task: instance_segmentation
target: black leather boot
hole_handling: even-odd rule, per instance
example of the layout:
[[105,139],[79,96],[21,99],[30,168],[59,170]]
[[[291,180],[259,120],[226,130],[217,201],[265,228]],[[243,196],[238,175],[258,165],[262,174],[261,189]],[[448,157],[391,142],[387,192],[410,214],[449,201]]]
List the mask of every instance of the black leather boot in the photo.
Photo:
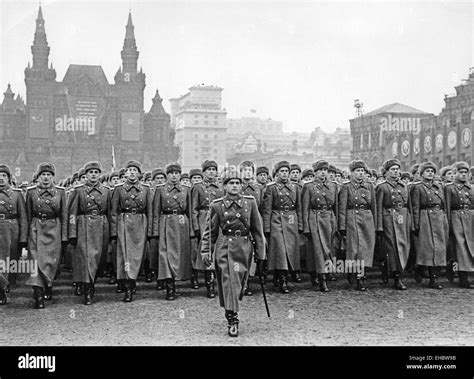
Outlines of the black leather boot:
[[239,323],[238,316],[237,312],[226,310],[225,313],[226,318],[228,322],[228,335],[231,337],[237,337],[238,335],[238,325]]
[[199,289],[198,276],[198,270],[194,270],[193,268],[191,278],[190,280],[191,284],[191,288],[194,289]]
[[44,301],[44,291],[43,287],[34,286],[33,288],[34,292],[35,306],[36,309],[43,309],[45,308]]
[[151,283],[153,280],[153,272],[151,270],[147,269],[146,268],[145,275],[145,282],[147,283]]
[[175,282],[173,278],[166,280],[166,300],[170,300],[171,301],[176,299],[175,286]]
[[8,284],[7,285],[5,289],[5,293],[10,293],[10,283]]
[[399,290],[406,290],[407,288],[403,283],[401,280],[401,276],[400,272],[393,272],[394,279],[394,283],[393,288]]
[[279,276],[280,292],[284,294],[288,294],[290,292],[288,288],[287,281],[287,275],[286,271],[283,270],[279,272]]
[[311,282],[312,286],[318,286],[318,281],[317,277],[316,272],[309,272]]
[[244,296],[253,296],[253,293],[250,286],[248,282],[247,283],[247,284],[244,290]]
[[132,294],[136,294],[137,287],[136,280],[129,279],[131,280],[129,280],[130,286],[130,288],[132,292]]
[[301,274],[300,276],[300,271],[298,270],[294,271],[293,271],[291,275],[292,275],[292,277],[293,281],[297,283],[301,283],[302,281]]
[[355,275],[352,273],[348,273],[347,276],[348,283],[352,285],[354,283],[354,279]]
[[90,284],[90,295],[91,299],[93,299],[95,294],[95,283],[93,282],[91,283]]
[[157,283],[156,288],[156,290],[160,291],[164,289],[164,280],[157,280],[156,283]]
[[439,290],[443,288],[437,281],[437,268],[435,267],[428,267],[429,277],[430,277],[429,286],[430,288],[437,289]]
[[358,275],[356,279],[357,285],[357,290],[360,291],[366,291],[368,289],[365,283],[365,278],[364,276],[360,277]]
[[325,274],[327,282],[328,281],[337,281],[337,280],[336,276],[332,273],[328,273],[330,274]]
[[117,283],[117,279],[116,274],[115,272],[111,271],[110,278],[108,283],[111,285],[115,285]]
[[124,297],[123,301],[126,302],[132,302],[133,298],[131,286],[130,280],[124,280]]
[[83,284],[84,290],[84,305],[91,305],[92,303],[91,290],[91,286],[89,283],[85,283]]
[[48,301],[51,300],[52,300],[52,287],[50,286],[46,286],[45,288],[44,295],[44,299]]
[[75,283],[75,295],[78,296],[82,296],[83,294],[83,292],[82,283]]
[[7,304],[7,298],[5,289],[1,288],[0,289],[0,305],[4,305]]
[[414,269],[414,278],[416,282],[417,283],[421,283],[423,278],[424,267],[422,266],[416,265]]
[[326,275],[324,274],[318,274],[319,290],[322,292],[330,292],[330,291],[327,285],[326,279]]
[[117,280],[117,286],[116,293],[124,293],[125,289],[125,280],[121,279],[119,280]]
[[277,270],[276,269],[273,273],[273,286],[277,288],[280,286],[279,274]]
[[454,268],[454,263],[453,261],[449,261],[447,264],[446,269],[446,275],[449,282],[452,283],[454,280],[455,275]]
[[214,298],[216,297],[214,281],[213,274],[213,272],[209,270],[206,270],[205,273],[205,281],[207,292],[207,298]]
[[388,265],[386,261],[383,261],[381,264],[380,269],[381,267],[381,274],[382,282],[384,283],[388,283],[389,281],[389,276]]
[[461,288],[470,289],[474,289],[474,284],[470,283],[469,279],[468,278],[468,272],[463,271],[459,271],[459,287]]

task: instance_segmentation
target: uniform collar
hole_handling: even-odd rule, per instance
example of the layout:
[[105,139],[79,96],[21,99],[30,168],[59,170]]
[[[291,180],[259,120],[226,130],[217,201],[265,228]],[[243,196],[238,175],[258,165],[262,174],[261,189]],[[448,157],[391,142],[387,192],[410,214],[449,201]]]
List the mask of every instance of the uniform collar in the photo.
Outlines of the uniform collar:
[[87,192],[89,193],[94,190],[96,190],[101,193],[102,193],[102,186],[100,182],[98,182],[94,185],[89,182],[86,182],[85,184]]
[[254,190],[255,190],[258,185],[257,184],[254,180],[250,180],[247,182],[242,182],[242,187],[245,188],[249,187]]
[[280,178],[278,178],[276,182],[280,187],[285,187],[289,189],[290,190],[292,189],[292,185],[295,185],[289,179],[285,182],[282,182]]
[[3,186],[5,187],[0,187],[0,192],[2,192],[6,194],[6,195],[10,195],[12,191],[12,190],[11,186],[7,184],[7,185]]
[[180,183],[173,184],[173,183],[168,182],[167,184],[167,188],[168,192],[170,192],[174,190],[175,188],[177,191],[181,191],[181,187]]
[[422,184],[429,188],[434,187],[438,188],[438,183],[434,180],[431,181],[431,182],[427,180],[423,179],[422,182]]
[[138,180],[134,183],[132,183],[127,180],[124,184],[124,188],[128,191],[129,191],[133,188],[137,189],[135,190],[140,190],[141,185],[139,181]]
[[203,184],[204,182],[206,186],[212,186],[219,187],[218,183],[216,178],[215,177],[213,181],[212,179],[212,181],[207,178],[203,178]]
[[53,197],[55,193],[55,188],[54,184],[52,184],[48,187],[44,187],[40,184],[37,184],[37,189],[40,195],[47,193],[51,194]]
[[360,182],[353,178],[352,180],[351,178],[351,182],[355,188],[363,187],[366,188],[367,186],[366,182],[363,180]]
[[455,179],[454,182],[453,182],[456,187],[460,189],[464,187],[469,188],[470,190],[471,186],[470,184],[469,181],[463,182],[461,182]]
[[226,208],[230,208],[233,204],[236,204],[240,209],[242,206],[243,200],[243,196],[241,195],[238,196],[233,199],[228,195],[226,195],[223,200],[224,204]]
[[400,180],[393,179],[387,176],[386,181],[389,184],[393,187],[397,187],[395,186],[400,185],[404,186],[404,183]]
[[320,179],[315,177],[314,179],[314,183],[318,186],[320,187],[323,186],[327,186],[329,182],[329,181],[326,177],[324,181]]

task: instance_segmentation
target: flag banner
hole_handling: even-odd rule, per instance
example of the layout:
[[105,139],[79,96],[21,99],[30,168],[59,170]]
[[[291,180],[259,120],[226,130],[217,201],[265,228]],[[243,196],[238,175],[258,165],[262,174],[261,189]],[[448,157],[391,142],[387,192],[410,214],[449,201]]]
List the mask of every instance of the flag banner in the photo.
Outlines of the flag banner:
[[30,138],[49,138],[49,109],[44,109],[30,108],[29,114]]
[[137,112],[123,112],[121,122],[121,139],[124,141],[140,141],[140,114]]

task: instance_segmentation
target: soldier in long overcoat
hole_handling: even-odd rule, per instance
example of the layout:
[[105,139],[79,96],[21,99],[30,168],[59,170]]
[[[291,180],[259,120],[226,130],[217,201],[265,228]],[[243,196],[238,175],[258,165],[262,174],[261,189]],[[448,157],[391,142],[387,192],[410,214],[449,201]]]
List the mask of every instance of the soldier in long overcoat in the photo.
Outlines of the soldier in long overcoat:
[[[332,262],[333,258],[332,251],[332,246],[334,235],[337,230],[336,217],[337,205],[338,201],[337,196],[337,187],[327,176],[329,166],[329,162],[325,160],[319,160],[313,164],[313,169],[315,176],[314,181],[304,184],[302,192],[302,202],[303,228],[304,234],[308,239],[308,246],[306,261],[306,267],[309,274],[313,285],[319,282],[319,287],[321,292],[329,292],[326,281],[326,273],[332,270]],[[316,281],[316,275],[318,275],[318,281]]]
[[86,175],[88,179],[86,183],[75,187],[71,194],[68,209],[69,229],[68,234],[71,245],[75,246],[76,266],[73,275],[75,282],[82,283],[84,292],[84,305],[91,305],[95,291],[94,283],[97,277],[97,273],[102,257],[107,255],[107,250],[109,242],[109,223],[108,219],[110,210],[111,191],[109,187],[103,185],[98,179],[102,169],[100,162],[87,162],[85,166]]
[[[217,162],[210,160],[206,160],[201,164],[202,172],[204,177],[202,182],[193,186],[191,195],[192,201],[191,220],[195,238],[200,241],[206,225],[207,215],[208,217],[210,203],[214,200],[223,196],[224,192],[222,187],[217,180],[217,173],[218,167]],[[214,277],[214,271],[212,267],[208,267],[202,262],[200,254],[196,254],[196,259],[193,263],[194,275],[197,276],[197,271],[204,271],[207,296],[209,298],[215,298]],[[198,252],[202,248],[198,246]]]
[[53,283],[60,261],[61,253],[66,247],[68,239],[68,224],[65,188],[54,185],[53,180],[55,173],[55,166],[50,163],[42,163],[37,167],[38,184],[28,188],[26,196],[26,208],[29,227],[28,240],[28,260],[37,260],[38,272],[30,274],[26,284],[33,286],[35,302],[35,306],[39,309],[44,308],[44,300],[51,300]]
[[379,247],[386,256],[385,260],[387,267],[387,272],[392,273],[394,280],[394,288],[400,290],[406,290],[406,287],[401,280],[401,275],[405,268],[408,260],[410,249],[411,217],[409,211],[409,200],[408,189],[400,180],[400,169],[401,165],[399,159],[389,159],[383,163],[383,170],[387,179],[376,186],[377,211],[376,228],[381,243]]
[[189,188],[180,184],[180,180],[181,166],[177,163],[173,163],[166,166],[167,183],[157,186],[155,190],[153,205],[153,238],[159,238],[158,260],[158,280],[165,280],[166,288],[166,300],[175,300],[176,296],[175,283],[176,280],[189,280],[192,271],[191,256],[191,245],[190,240],[193,236],[191,224],[191,197]]
[[[260,271],[265,257],[265,243],[261,218],[254,197],[241,194],[241,181],[237,171],[228,171],[222,180],[226,188],[226,195],[222,198],[213,201],[210,206],[209,220],[202,238],[201,251],[203,260],[207,266],[214,264],[216,269],[219,299],[221,307],[225,308],[225,316],[228,321],[228,330],[229,336],[236,337],[238,333],[238,321],[239,300],[243,299],[243,294],[248,278],[251,260],[254,253],[258,261]],[[253,243],[250,239],[251,235]]]
[[[116,240],[114,241],[109,240],[107,251],[107,262],[109,266],[110,272],[110,278],[108,283],[111,285],[117,284],[117,275],[116,244]],[[110,173],[108,177],[107,185],[110,189],[110,196],[112,196],[113,190],[119,181],[119,175],[118,171],[113,171],[115,172]],[[109,210],[109,218],[110,216],[110,208]],[[122,289],[116,288],[120,291]]]
[[434,181],[434,178],[437,168],[433,162],[423,162],[419,168],[419,172],[422,178],[421,182],[414,185],[410,194],[413,229],[416,236],[416,264],[420,266],[424,266],[428,267],[430,280],[429,284],[430,288],[442,289],[442,287],[437,281],[437,277],[439,273],[439,268],[446,266],[446,255],[448,239],[448,223],[445,211],[446,204],[445,203],[444,192],[442,183]]
[[361,291],[367,290],[365,272],[365,267],[372,267],[373,261],[375,242],[376,220],[376,198],[374,188],[372,184],[364,181],[364,172],[366,168],[365,162],[360,160],[355,160],[349,163],[349,169],[351,173],[351,180],[342,184],[338,197],[338,229],[341,236],[345,236],[346,258],[348,273],[352,275],[356,272],[357,289]]
[[469,282],[468,273],[474,272],[474,186],[468,181],[469,165],[465,162],[458,162],[454,165],[455,171],[455,177],[454,182],[446,185],[445,188],[446,212],[448,219],[450,235],[450,241],[459,275],[459,287],[464,288],[473,289],[474,285]]
[[[156,289],[160,291],[165,288],[164,282],[158,279],[158,239],[154,238],[149,241],[150,268],[155,272],[156,276]],[[150,188],[153,199],[154,197],[155,190],[158,185],[166,183],[166,174],[165,169],[160,167],[153,170],[151,176],[152,182]]]
[[142,262],[144,256],[147,239],[151,239],[152,235],[152,199],[149,186],[139,182],[138,175],[141,171],[141,163],[133,160],[126,163],[126,168],[127,172],[125,182],[117,185],[113,191],[111,202],[110,221],[110,233],[111,239],[117,239],[117,279],[123,282],[124,294],[123,302],[131,302],[133,299],[132,295],[135,291],[137,278]]
[[[27,243],[28,224],[24,197],[21,189],[16,189],[11,186],[11,169],[6,165],[0,163],[0,261],[6,263],[8,258],[16,260],[18,264],[22,248],[26,247]],[[0,305],[4,305],[8,302],[6,293],[9,285],[9,275],[7,273],[0,270]],[[6,269],[10,268],[7,265]]]
[[[199,284],[198,275],[199,271],[196,266],[198,255],[200,256],[199,246],[199,242],[201,242],[196,238],[191,239],[191,240],[191,260],[192,264],[191,285],[192,289],[199,289]],[[202,183],[203,175],[201,169],[191,169],[189,174],[190,178],[191,188],[191,198],[192,196],[192,188],[196,185],[194,184]]]
[[290,182],[288,177],[290,168],[289,162],[285,161],[281,161],[276,164],[274,170],[278,177],[276,181],[268,184],[264,196],[264,204],[262,213],[263,219],[264,231],[269,244],[268,249],[268,270],[274,271],[274,279],[278,277],[278,285],[282,293],[289,293],[287,282],[287,277],[288,271],[294,272],[300,270],[299,233],[303,232],[303,222],[301,207],[301,198],[300,187],[296,184]]

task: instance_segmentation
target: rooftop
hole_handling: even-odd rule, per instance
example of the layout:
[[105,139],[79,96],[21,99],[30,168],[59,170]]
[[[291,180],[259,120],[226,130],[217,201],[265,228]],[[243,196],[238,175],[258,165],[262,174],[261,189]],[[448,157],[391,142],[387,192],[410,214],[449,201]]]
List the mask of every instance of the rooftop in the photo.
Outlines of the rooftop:
[[370,112],[365,114],[365,116],[371,116],[384,113],[398,113],[402,114],[406,113],[411,114],[428,114],[428,113],[400,103],[391,103],[393,104],[386,105]]

